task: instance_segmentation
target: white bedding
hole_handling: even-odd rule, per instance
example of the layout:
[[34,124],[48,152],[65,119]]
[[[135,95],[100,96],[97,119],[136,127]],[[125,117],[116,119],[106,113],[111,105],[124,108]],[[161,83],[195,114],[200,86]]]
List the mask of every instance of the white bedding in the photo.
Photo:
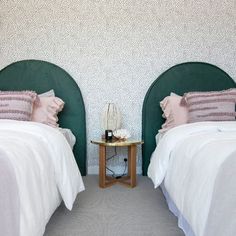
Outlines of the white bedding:
[[84,190],[84,185],[70,146],[61,133],[56,129],[40,123],[30,122],[23,122],[7,120],[0,120],[0,150],[6,154],[13,166],[17,181],[20,204],[20,236],[42,236],[46,225],[49,219],[63,199],[66,207],[71,210],[75,199],[78,193]]
[[[224,173],[222,176],[222,169],[226,169],[225,163],[230,159],[232,166],[235,166],[236,140],[236,122],[205,122],[183,125],[172,129],[165,134],[159,141],[155,150],[152,155],[150,164],[148,170],[148,175],[152,180],[156,188],[164,181],[164,185],[170,196],[179,210],[183,215],[192,228],[196,236],[223,235],[236,235],[236,226],[232,224],[231,218],[235,219],[235,213],[230,209],[236,209],[235,201],[231,201],[235,204],[225,209],[220,209],[219,204],[212,206],[212,202],[216,202],[224,193],[220,191],[223,190],[222,181],[218,177],[224,178]],[[229,203],[232,199],[236,199],[236,190],[228,188],[227,196]],[[235,173],[230,168],[230,164],[227,165],[227,172]],[[226,179],[223,182],[226,185],[233,182]],[[221,216],[220,224],[214,215]],[[213,226],[214,222],[219,224],[209,228],[209,221]],[[218,229],[218,233],[213,230],[214,227]],[[228,202],[222,202],[222,206]],[[229,233],[223,234],[219,232],[227,232]],[[206,232],[215,232],[210,234]],[[211,208],[214,213],[210,212]],[[226,218],[228,222],[224,222]]]
[[73,148],[76,142],[76,138],[70,129],[63,128],[59,128],[59,130],[63,135],[65,137],[71,148],[73,151]]

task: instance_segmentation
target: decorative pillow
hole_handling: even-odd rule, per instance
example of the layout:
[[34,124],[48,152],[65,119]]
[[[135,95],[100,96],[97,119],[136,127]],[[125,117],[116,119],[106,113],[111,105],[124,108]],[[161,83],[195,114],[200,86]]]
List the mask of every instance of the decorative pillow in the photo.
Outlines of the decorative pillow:
[[35,101],[38,101],[38,97],[36,93],[32,91],[0,91],[0,119],[8,119],[24,121],[30,121],[32,115],[33,105]]
[[181,104],[186,104],[188,108],[189,115],[188,120],[189,123],[195,122],[206,121],[231,121],[235,120],[236,114],[235,110],[236,96],[236,88],[221,91],[199,92],[191,92],[184,94]]
[[59,98],[51,95],[47,93],[44,93],[39,96],[39,104],[34,106],[32,117],[32,121],[43,123],[53,127],[58,127],[58,119],[57,114],[62,110],[64,106],[64,102]]
[[164,98],[165,99],[160,102],[160,105],[163,111],[163,117],[166,118],[166,122],[162,125],[162,129],[158,131],[161,132],[163,132],[169,130],[169,129],[179,125],[187,123],[188,115],[187,107],[185,106],[180,105],[180,103],[182,99],[182,97],[173,93],[171,93],[171,95]]

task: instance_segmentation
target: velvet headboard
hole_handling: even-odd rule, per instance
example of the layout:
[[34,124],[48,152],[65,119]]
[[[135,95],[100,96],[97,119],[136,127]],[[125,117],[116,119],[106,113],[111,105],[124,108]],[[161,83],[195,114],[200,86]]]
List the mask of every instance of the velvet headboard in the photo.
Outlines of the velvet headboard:
[[85,108],[81,92],[77,84],[69,74],[61,68],[51,63],[37,60],[22,60],[9,65],[0,71],[0,90],[33,90],[38,93],[42,93],[54,88],[56,96],[60,97],[65,103],[64,109],[59,115],[59,121],[60,127],[71,129],[77,140],[73,150],[74,155],[82,175],[86,175],[86,131]]
[[197,62],[187,62],[172,67],[160,75],[152,84],[146,94],[143,105],[142,116],[142,137],[144,141],[144,145],[142,147],[142,167],[143,175],[147,175],[147,171],[150,161],[150,157],[156,146],[155,137],[164,121],[162,115],[162,111],[159,104],[161,100],[172,92],[177,94],[182,95],[186,92],[193,91],[214,91],[226,89],[230,88],[235,87],[235,83],[229,75],[219,68],[213,65],[207,63]]

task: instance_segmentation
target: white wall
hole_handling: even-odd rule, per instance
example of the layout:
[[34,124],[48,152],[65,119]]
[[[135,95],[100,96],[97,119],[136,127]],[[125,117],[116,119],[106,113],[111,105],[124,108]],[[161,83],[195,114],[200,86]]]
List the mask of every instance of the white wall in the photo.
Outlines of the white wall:
[[[123,116],[123,126],[131,131],[133,136],[139,138],[141,137],[141,114],[143,99],[148,88],[158,75],[175,64],[187,61],[204,61],[215,64],[223,69],[236,79],[236,0],[230,0],[174,0],[122,0],[25,0],[0,0],[0,68],[20,59],[40,59],[52,62],[60,66],[70,73],[80,87],[86,104],[88,144],[88,161],[89,173],[96,173],[98,169],[97,146],[90,144],[89,140],[100,135],[100,126],[99,119],[101,111],[106,102],[114,102],[119,105]],[[116,159],[110,166],[123,165],[122,159]],[[141,148],[139,149],[139,173],[140,167]]]

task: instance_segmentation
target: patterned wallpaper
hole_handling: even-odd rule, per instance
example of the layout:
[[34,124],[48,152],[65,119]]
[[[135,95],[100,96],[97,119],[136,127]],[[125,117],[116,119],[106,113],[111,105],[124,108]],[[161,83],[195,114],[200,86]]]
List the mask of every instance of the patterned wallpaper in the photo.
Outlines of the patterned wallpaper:
[[[165,1],[157,0],[52,0],[0,0],[0,68],[20,59],[40,59],[52,62],[60,66],[70,73],[80,87],[86,104],[87,120],[88,152],[88,173],[98,173],[98,153],[97,146],[90,144],[90,140],[101,135],[100,120],[101,112],[106,102],[113,102],[118,105],[122,113],[122,126],[130,130],[133,137],[141,138],[141,118],[142,104],[146,91],[159,74],[175,64],[187,61],[204,61],[215,64],[223,69],[236,79],[236,0],[171,0]],[[110,162],[109,166],[118,172],[122,172],[124,167],[123,158],[126,152],[118,150],[120,157]],[[138,149],[138,172],[141,173],[141,148]]]

